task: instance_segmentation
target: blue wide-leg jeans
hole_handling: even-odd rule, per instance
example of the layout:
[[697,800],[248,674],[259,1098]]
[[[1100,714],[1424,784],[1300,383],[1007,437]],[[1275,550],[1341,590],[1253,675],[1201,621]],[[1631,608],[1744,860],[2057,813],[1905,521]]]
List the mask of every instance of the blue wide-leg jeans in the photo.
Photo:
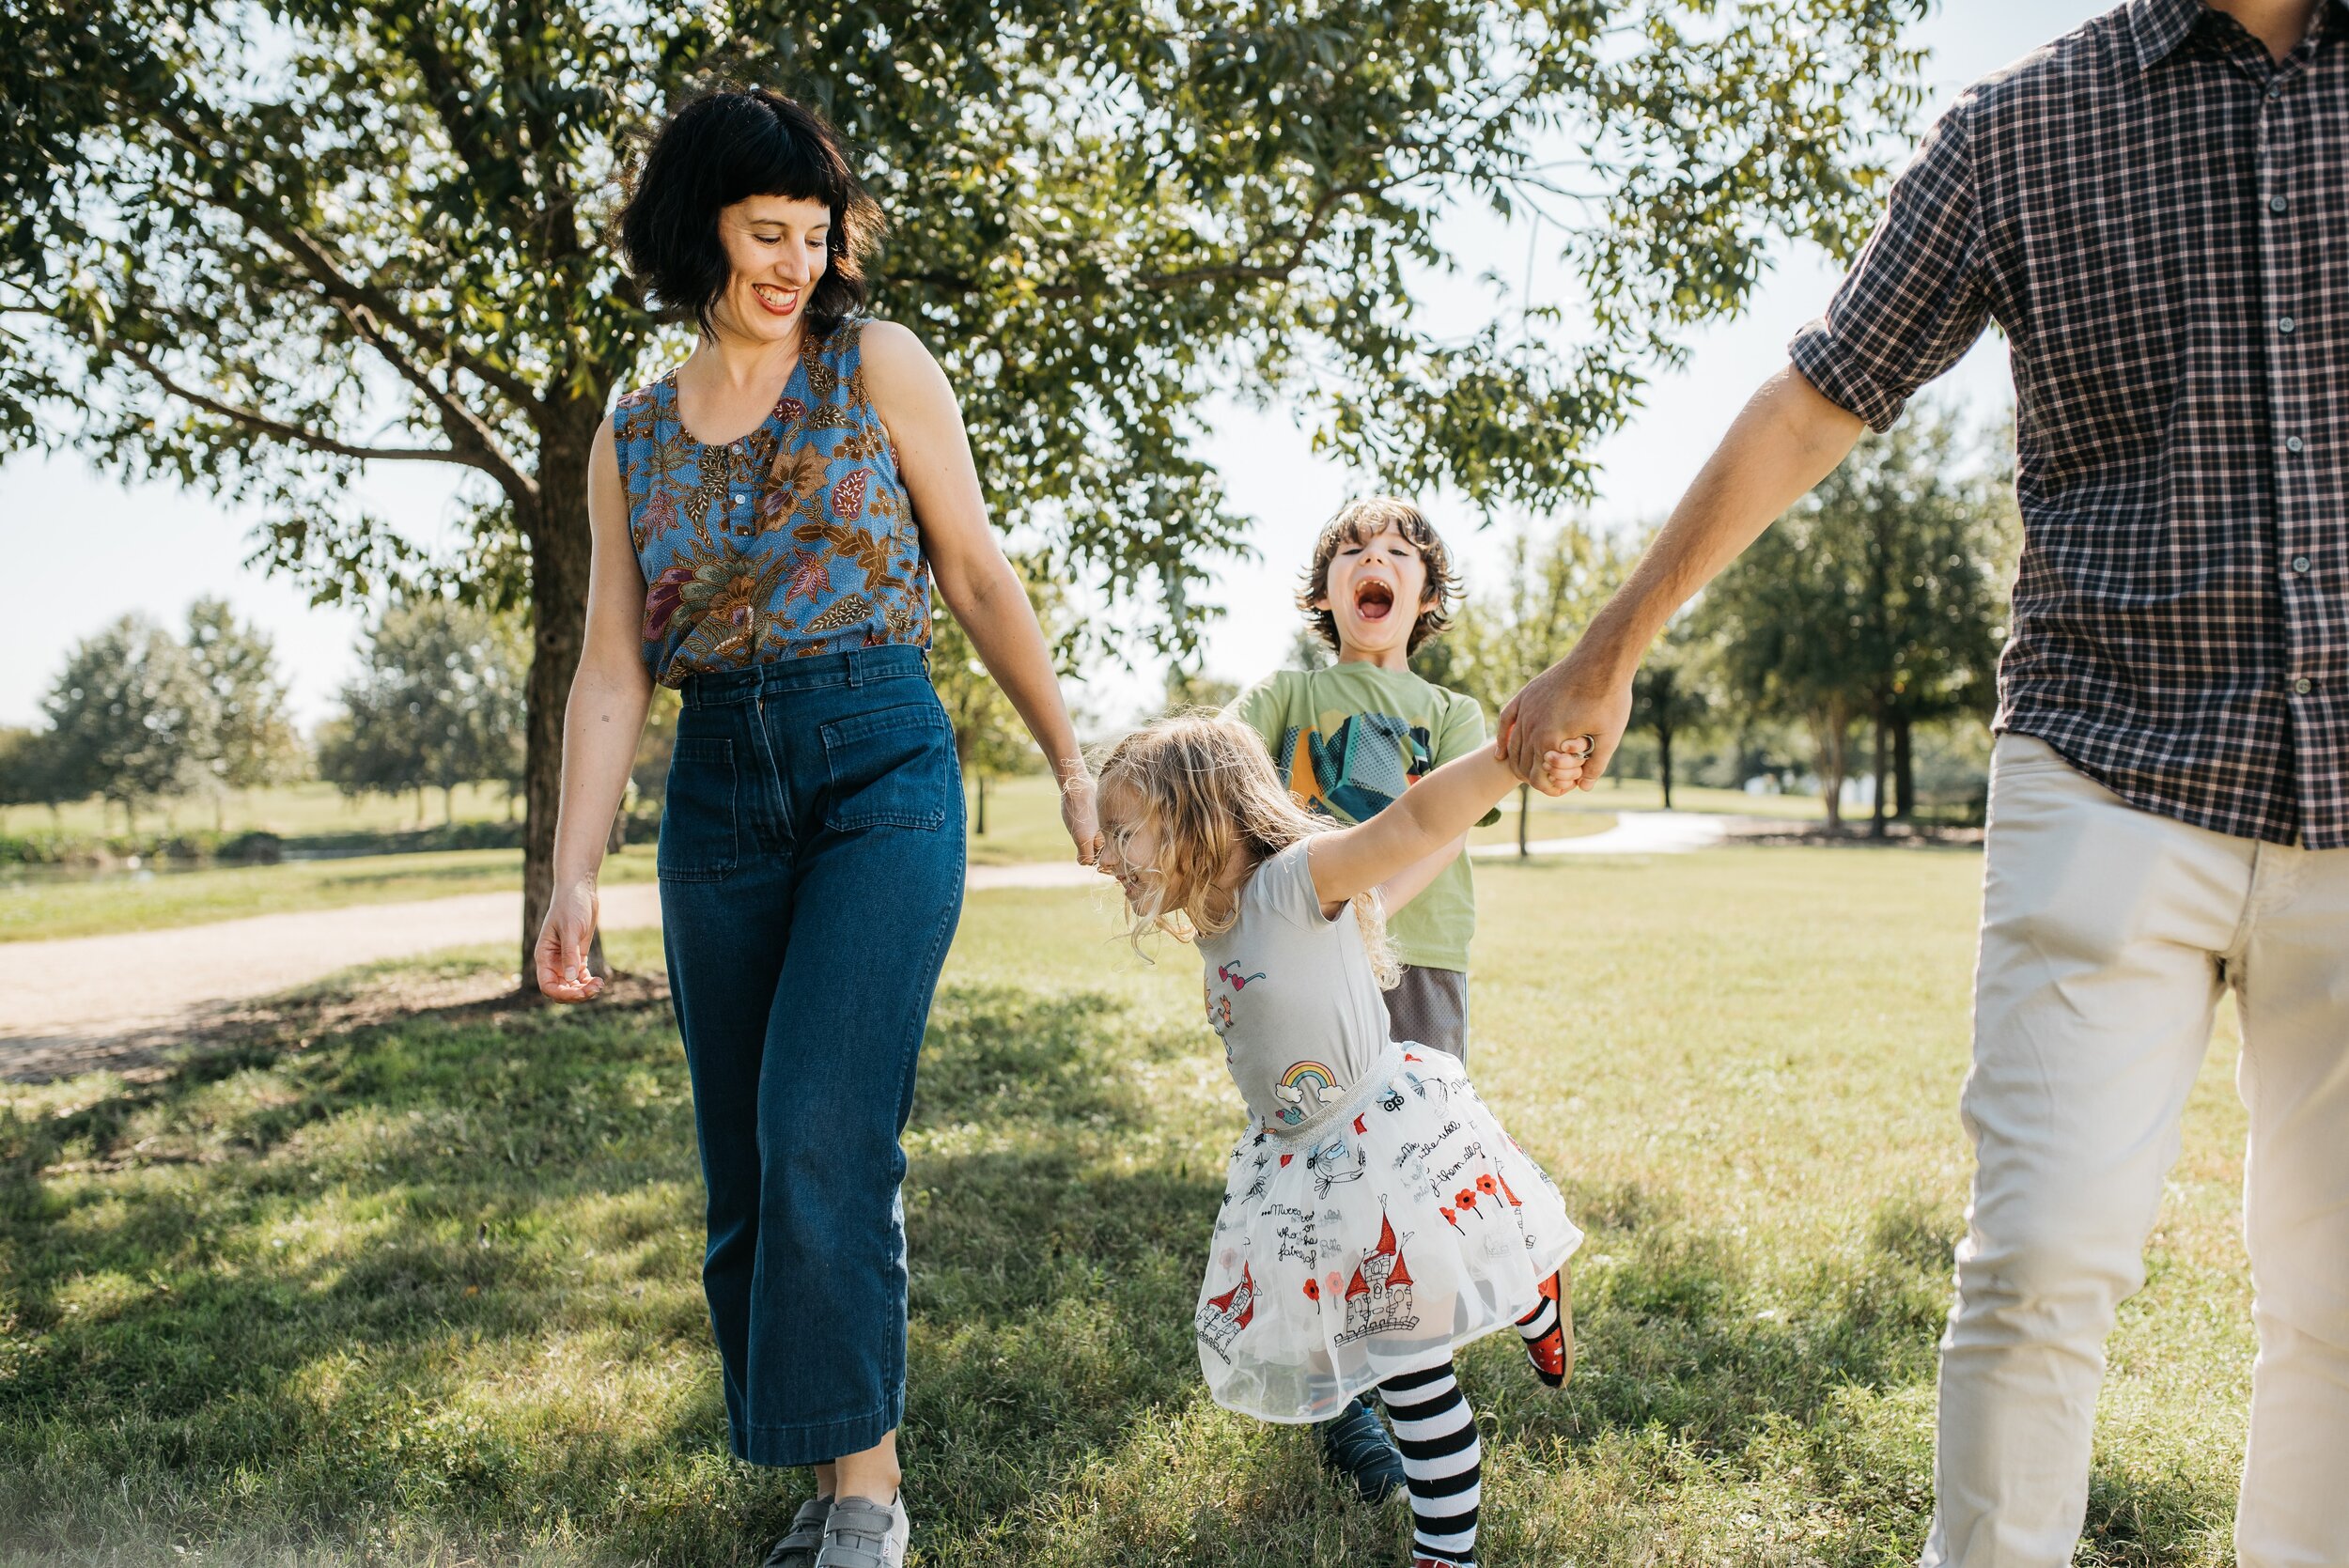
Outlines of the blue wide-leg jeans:
[[708,1207],[705,1286],[723,1366],[732,1449],[742,1460],[777,1467],[821,1463],[871,1448],[901,1422],[905,1395],[907,1280],[900,1187],[917,1057],[934,988],[960,910],[965,868],[962,796],[950,729],[916,647],[889,645],[692,677],[685,687],[657,853],[668,970],[692,1079]]

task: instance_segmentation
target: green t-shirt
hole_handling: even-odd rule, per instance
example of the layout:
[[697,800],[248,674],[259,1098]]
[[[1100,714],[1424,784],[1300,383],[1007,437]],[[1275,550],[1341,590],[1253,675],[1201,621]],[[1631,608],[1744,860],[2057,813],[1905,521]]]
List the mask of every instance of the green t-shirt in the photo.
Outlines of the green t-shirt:
[[[1374,815],[1431,769],[1486,744],[1485,714],[1476,699],[1435,685],[1409,672],[1352,661],[1315,671],[1282,671],[1240,694],[1227,712],[1263,736],[1284,784],[1308,809],[1350,825]],[[1391,921],[1390,931],[1402,963],[1465,972],[1476,922],[1470,860],[1463,853]]]

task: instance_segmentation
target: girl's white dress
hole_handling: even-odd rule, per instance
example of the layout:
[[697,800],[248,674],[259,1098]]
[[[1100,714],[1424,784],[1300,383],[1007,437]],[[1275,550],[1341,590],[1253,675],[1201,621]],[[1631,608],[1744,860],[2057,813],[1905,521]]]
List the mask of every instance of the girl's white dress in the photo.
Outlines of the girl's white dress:
[[1321,1421],[1378,1381],[1442,1363],[1460,1344],[1512,1324],[1537,1306],[1540,1286],[1581,1242],[1549,1177],[1518,1147],[1478,1097],[1459,1063],[1446,1053],[1389,1039],[1389,1019],[1351,909],[1325,920],[1301,841],[1266,860],[1242,888],[1232,930],[1202,940],[1208,1017],[1253,1119],[1233,1155],[1194,1322],[1203,1372],[1218,1403],[1270,1421]]

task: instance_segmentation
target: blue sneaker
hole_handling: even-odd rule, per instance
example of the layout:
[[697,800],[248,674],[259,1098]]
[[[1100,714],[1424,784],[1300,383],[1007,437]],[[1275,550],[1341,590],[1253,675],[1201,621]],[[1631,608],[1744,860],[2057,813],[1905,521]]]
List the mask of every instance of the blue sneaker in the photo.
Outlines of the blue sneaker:
[[1358,1398],[1336,1417],[1319,1426],[1323,1461],[1330,1470],[1349,1480],[1363,1502],[1380,1503],[1408,1484],[1402,1455],[1375,1409],[1373,1393]]

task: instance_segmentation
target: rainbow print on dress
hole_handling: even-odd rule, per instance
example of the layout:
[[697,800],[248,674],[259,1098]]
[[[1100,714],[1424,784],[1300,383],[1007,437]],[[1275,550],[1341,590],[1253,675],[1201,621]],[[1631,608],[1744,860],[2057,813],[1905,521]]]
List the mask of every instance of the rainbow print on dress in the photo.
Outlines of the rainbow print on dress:
[[1325,1103],[1337,1097],[1338,1087],[1330,1069],[1319,1062],[1306,1061],[1292,1063],[1278,1080],[1275,1093],[1284,1105],[1278,1118],[1288,1126],[1299,1126]]

